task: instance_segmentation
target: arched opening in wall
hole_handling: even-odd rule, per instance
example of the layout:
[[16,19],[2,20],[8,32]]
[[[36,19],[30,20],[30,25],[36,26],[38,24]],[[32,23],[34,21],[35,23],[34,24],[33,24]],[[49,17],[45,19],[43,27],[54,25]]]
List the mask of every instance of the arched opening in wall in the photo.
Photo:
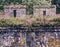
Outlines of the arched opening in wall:
[[46,11],[43,11],[43,16],[46,16]]
[[13,10],[14,17],[16,17],[16,10]]

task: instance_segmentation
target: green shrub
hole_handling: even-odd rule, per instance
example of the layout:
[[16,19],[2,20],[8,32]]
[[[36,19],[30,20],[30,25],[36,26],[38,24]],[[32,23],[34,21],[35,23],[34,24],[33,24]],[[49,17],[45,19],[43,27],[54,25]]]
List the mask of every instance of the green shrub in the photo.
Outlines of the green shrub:
[[60,22],[60,18],[55,18],[50,21],[56,22]]
[[38,21],[42,20],[40,16],[34,16],[34,18]]
[[0,21],[0,26],[19,26],[21,22],[24,22],[28,19],[24,18],[1,18]]
[[[33,21],[29,20],[31,18],[12,18],[14,17],[10,18],[0,18],[0,26],[21,26],[19,25],[24,26],[22,25],[27,26],[56,26],[54,25],[58,26],[59,25],[60,27],[60,19],[58,18],[52,18],[54,19],[49,18],[51,19],[45,18],[45,23],[43,23],[43,20],[44,19],[42,19],[38,16],[36,17],[34,17]],[[40,21],[41,19],[42,21]],[[28,21],[27,22],[27,20],[28,20]],[[37,21],[38,21],[38,22],[37,23]]]

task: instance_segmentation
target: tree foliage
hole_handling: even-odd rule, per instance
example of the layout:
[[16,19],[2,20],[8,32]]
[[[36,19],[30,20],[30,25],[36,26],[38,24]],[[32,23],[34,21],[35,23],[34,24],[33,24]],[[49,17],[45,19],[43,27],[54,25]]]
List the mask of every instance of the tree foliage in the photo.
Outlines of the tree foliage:
[[60,13],[60,0],[52,0],[52,4],[56,5],[57,9],[57,13]]
[[57,13],[60,13],[60,0],[0,0],[0,7],[1,9],[0,10],[2,10],[4,5],[5,5],[18,4],[27,5],[29,9],[27,10],[29,11],[33,10],[33,5],[49,5],[53,4],[57,6]]
[[22,0],[0,0],[0,5],[9,5],[13,3],[14,4],[18,4],[16,3],[21,4],[22,2]]

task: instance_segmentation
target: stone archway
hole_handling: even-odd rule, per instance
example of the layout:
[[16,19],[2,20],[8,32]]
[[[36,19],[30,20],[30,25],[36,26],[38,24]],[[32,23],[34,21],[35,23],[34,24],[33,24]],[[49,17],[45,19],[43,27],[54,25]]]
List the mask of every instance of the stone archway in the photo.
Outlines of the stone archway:
[[15,18],[16,16],[16,10],[13,10],[13,14]]

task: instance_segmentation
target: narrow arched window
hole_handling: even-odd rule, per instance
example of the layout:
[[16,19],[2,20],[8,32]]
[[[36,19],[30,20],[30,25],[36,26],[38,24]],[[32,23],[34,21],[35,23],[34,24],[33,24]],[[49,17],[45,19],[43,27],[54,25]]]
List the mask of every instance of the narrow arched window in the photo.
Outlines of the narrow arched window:
[[43,15],[45,16],[46,15],[46,11],[43,11]]

